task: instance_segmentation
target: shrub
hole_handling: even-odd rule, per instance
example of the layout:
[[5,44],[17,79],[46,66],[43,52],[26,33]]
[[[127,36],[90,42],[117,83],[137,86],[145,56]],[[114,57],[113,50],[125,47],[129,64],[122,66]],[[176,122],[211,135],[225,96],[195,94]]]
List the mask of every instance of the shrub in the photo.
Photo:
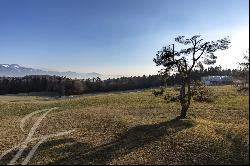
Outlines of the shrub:
[[249,86],[247,86],[243,84],[242,84],[237,87],[237,91],[240,92],[246,93],[247,92],[248,94],[249,90]]
[[180,98],[179,95],[177,95],[166,93],[165,97],[164,95],[164,100],[166,100],[168,102],[174,102],[179,101]]
[[192,94],[193,100],[200,102],[212,102],[214,101],[216,97],[214,93],[205,86],[205,84],[199,81],[196,81],[193,87]]
[[153,90],[152,93],[155,97],[160,96],[162,96],[164,92],[164,88],[162,87],[160,87],[160,90]]

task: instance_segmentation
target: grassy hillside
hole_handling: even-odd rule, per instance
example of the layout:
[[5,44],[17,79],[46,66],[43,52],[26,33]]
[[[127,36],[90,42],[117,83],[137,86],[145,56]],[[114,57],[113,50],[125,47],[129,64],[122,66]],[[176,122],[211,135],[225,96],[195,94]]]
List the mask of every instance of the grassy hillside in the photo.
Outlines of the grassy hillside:
[[[157,98],[152,95],[150,90],[139,92],[109,94],[62,99],[58,99],[38,97],[4,96],[0,96],[0,154],[6,150],[16,145],[26,138],[29,130],[35,122],[36,118],[32,118],[25,127],[25,132],[21,131],[19,125],[22,118],[26,115],[34,111],[46,108],[58,107],[60,109],[50,112],[42,122],[34,136],[41,136],[69,130],[76,129],[73,133],[63,136],[50,139],[41,145],[35,153],[29,164],[245,164],[249,163],[248,151],[249,149],[249,110],[249,96],[245,94],[239,94],[233,86],[224,86],[222,87],[210,87],[218,96],[217,100],[212,103],[205,103],[193,102],[188,113],[188,119],[177,121],[173,120],[179,113],[179,103],[175,102],[166,103],[162,98]],[[19,162],[20,164],[37,141],[33,141],[24,152]],[[0,164],[7,164],[16,153],[13,152],[4,157]]]

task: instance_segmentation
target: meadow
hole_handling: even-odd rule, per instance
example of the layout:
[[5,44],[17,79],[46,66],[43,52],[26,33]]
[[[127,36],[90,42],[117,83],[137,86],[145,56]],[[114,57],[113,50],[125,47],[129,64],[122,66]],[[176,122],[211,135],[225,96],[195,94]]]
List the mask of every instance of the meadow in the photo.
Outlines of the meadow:
[[[36,120],[37,116],[30,119],[24,127],[26,129],[23,133],[19,126],[21,121],[24,116],[35,111],[47,108],[59,107],[58,109],[50,112],[42,122],[35,133],[35,137],[76,129],[75,131],[67,135],[48,139],[47,141],[41,144],[28,164],[249,164],[249,95],[245,93],[239,93],[234,86],[215,86],[210,88],[214,91],[218,98],[215,101],[210,103],[193,101],[188,112],[188,119],[176,120],[174,118],[179,115],[180,106],[178,102],[166,102],[163,98],[152,95],[152,89],[144,90],[136,92],[112,93],[58,99],[32,96],[0,96],[0,154],[16,145],[26,138],[29,130],[33,125]],[[27,146],[17,164],[21,164],[23,160],[37,141],[33,141]],[[8,164],[10,160],[14,157],[17,151],[13,151],[2,158],[0,164]],[[171,87],[168,91],[175,92]]]

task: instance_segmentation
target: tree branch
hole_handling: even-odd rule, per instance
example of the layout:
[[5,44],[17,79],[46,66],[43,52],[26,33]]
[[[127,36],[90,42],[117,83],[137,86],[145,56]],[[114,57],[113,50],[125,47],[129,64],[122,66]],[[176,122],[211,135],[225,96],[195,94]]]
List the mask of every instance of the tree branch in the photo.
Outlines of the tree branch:
[[[201,48],[204,47],[200,55],[196,58],[195,59],[195,55],[196,51],[194,46],[193,59],[193,63],[188,72],[192,72],[191,71],[195,65],[195,62],[198,61],[205,51],[205,50],[207,46],[207,42],[201,46]],[[197,43],[196,42],[196,44],[197,44]]]
[[204,47],[201,54],[195,59],[196,61],[199,60],[199,59],[203,54],[204,53],[207,46],[207,42],[201,47],[205,46]]

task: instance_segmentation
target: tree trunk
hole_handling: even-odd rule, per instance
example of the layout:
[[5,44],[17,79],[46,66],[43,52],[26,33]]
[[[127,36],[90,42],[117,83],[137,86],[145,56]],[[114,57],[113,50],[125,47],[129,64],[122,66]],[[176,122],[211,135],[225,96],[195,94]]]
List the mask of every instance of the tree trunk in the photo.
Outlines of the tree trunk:
[[[189,109],[191,97],[190,81],[189,77],[183,79],[180,91],[180,95],[181,111],[180,115],[181,116],[177,117],[181,119],[186,118],[188,109]],[[186,85],[187,87],[187,92],[186,89]]]

